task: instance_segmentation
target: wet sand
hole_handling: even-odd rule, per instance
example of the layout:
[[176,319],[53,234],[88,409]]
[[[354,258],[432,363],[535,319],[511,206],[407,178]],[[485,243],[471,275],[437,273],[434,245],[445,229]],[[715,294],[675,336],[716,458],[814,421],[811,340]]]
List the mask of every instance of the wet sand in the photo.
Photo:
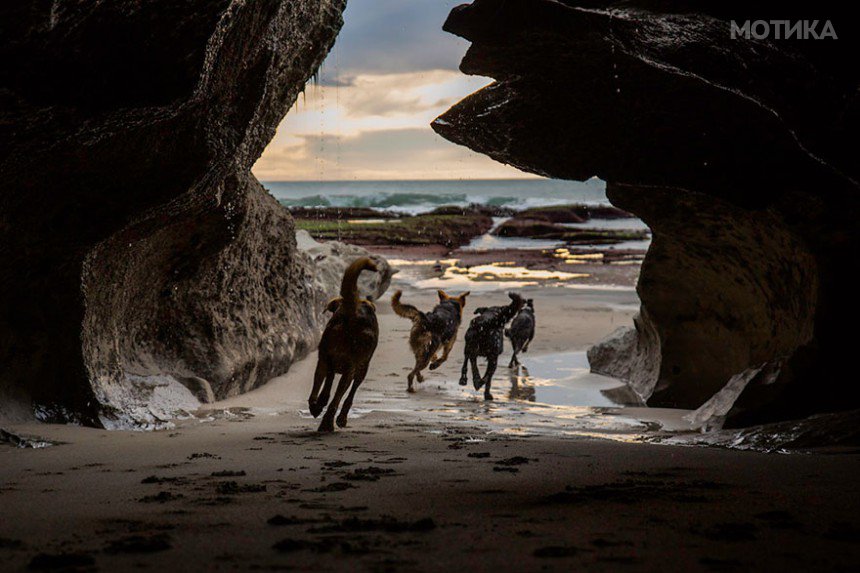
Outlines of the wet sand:
[[[857,482],[860,454],[842,449],[792,455],[629,443],[624,432],[551,431],[563,421],[509,395],[500,371],[496,402],[488,406],[456,385],[462,347],[412,395],[405,394],[405,374],[412,362],[405,339],[410,325],[380,301],[381,341],[368,378],[358,395],[350,427],[330,435],[315,434],[316,423],[304,411],[315,356],[296,364],[291,372],[257,391],[216,404],[170,430],[149,433],[115,432],[64,426],[27,425],[11,428],[65,443],[39,450],[0,446],[0,570],[19,570],[27,566],[72,570],[175,569],[179,564],[191,570],[334,570],[381,571],[494,570],[539,571],[589,567],[595,570],[851,570],[860,560],[860,487]],[[531,289],[538,311],[538,336],[523,362],[561,352],[576,352],[628,320],[635,310],[635,294],[628,290],[555,289]],[[475,293],[467,308],[505,302],[503,291]],[[403,299],[425,309],[433,303],[433,293],[408,291]]]

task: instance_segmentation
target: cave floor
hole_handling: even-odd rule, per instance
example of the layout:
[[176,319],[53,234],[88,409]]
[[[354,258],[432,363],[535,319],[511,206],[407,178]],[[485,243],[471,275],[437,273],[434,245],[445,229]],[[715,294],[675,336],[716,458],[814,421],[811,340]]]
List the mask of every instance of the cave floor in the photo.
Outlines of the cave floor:
[[[327,436],[314,433],[316,425],[303,411],[314,356],[295,365],[289,374],[251,393],[224,401],[170,429],[154,432],[108,431],[66,426],[20,425],[12,429],[64,443],[38,450],[0,446],[0,570],[41,569],[113,571],[150,568],[203,570],[426,571],[462,569],[532,571],[588,567],[595,570],[855,570],[860,560],[860,453],[844,449],[786,455],[629,442],[622,433],[557,432],[510,422],[512,400],[502,395],[491,407],[451,394],[460,365],[457,357],[433,374],[414,396],[404,393],[408,324],[381,307],[382,338],[372,372],[358,396],[350,427]],[[531,356],[580,349],[630,318],[635,306],[621,299],[596,303],[585,295],[542,299],[545,317]],[[423,309],[432,298],[415,300]]]
[[409,416],[367,414],[354,429],[321,436],[309,431],[303,418],[283,416],[225,419],[173,432],[133,433],[80,429],[62,431],[67,444],[37,450],[0,449],[0,570],[18,570],[49,555],[106,570],[187,566],[194,570],[272,569],[307,570],[535,570],[589,566],[597,570],[664,570],[670,557],[675,570],[848,570],[860,560],[860,493],[857,480],[860,454],[838,451],[805,455],[778,455],[717,449],[638,444],[570,437],[486,435],[467,425],[440,429]]

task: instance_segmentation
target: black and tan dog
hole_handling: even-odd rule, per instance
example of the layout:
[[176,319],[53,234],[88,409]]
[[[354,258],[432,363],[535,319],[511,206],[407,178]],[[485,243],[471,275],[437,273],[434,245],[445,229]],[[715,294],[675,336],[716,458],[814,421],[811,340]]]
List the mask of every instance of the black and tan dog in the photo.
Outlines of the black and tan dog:
[[[478,316],[472,319],[465,336],[465,358],[459,383],[463,386],[467,384],[468,365],[471,364],[475,389],[479,390],[483,385],[485,400],[492,400],[493,396],[490,391],[492,379],[497,367],[498,358],[502,353],[504,348],[503,331],[505,324],[513,318],[525,304],[521,296],[515,293],[508,293],[511,303],[507,306],[485,307],[478,308],[475,312]],[[484,376],[480,376],[477,361],[478,356],[487,357],[487,366]]]
[[317,430],[324,433],[334,431],[334,418],[340,402],[349,387],[349,393],[337,418],[337,426],[346,427],[347,419],[356,392],[366,376],[369,364],[378,343],[378,325],[375,306],[370,300],[359,298],[357,280],[362,270],[377,271],[377,267],[370,258],[364,257],[353,262],[345,271],[342,282],[340,296],[329,303],[327,309],[333,313],[323,333],[319,347],[318,357],[313,386],[308,402],[311,414],[316,418],[329,401],[330,392],[335,375],[341,374],[335,393]]
[[536,322],[535,319],[533,299],[528,299],[523,307],[513,320],[510,327],[505,330],[505,334],[511,341],[513,349],[513,354],[510,362],[507,368],[513,368],[519,364],[518,353],[522,352],[527,353],[530,342],[534,339]]
[[[410,334],[409,343],[415,358],[415,366],[408,376],[408,392],[414,392],[413,381],[416,377],[419,383],[424,381],[421,371],[428,367],[433,371],[446,361],[454,344],[462,318],[462,314],[469,291],[453,298],[441,290],[437,291],[440,301],[431,312],[425,313],[410,305],[401,303],[402,292],[398,290],[392,297],[392,307],[397,315],[411,320],[413,324]],[[442,356],[437,358],[436,354],[442,348]]]

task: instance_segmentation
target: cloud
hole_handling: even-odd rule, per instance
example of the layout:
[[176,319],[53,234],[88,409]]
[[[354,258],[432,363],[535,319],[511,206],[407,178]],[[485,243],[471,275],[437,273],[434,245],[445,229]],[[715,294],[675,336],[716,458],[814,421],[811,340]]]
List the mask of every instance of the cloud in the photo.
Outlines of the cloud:
[[255,176],[263,180],[421,179],[525,177],[523,173],[441,139],[428,127],[431,121],[460,99],[489,83],[489,79],[461,74],[456,68],[469,43],[440,30],[448,12],[462,0],[349,0],[343,29],[316,82],[308,85],[306,91],[278,128],[276,135],[254,167]]
[[435,70],[429,71],[379,75],[359,75],[350,79],[349,85],[341,86],[311,85],[282,122],[271,145],[279,146],[296,141],[297,136],[326,134],[355,135],[365,131],[417,128],[429,129],[430,122],[454,103],[489,82],[486,78],[465,76],[458,72]]
[[344,16],[345,23],[333,49],[322,68],[321,75],[324,83],[336,82],[341,78],[365,73],[378,74],[434,70],[456,70],[468,43],[461,39],[442,31],[442,25],[451,9],[463,0],[349,0]]
[[289,144],[270,148],[254,167],[255,176],[264,181],[290,180],[409,179],[508,178],[527,177],[524,173],[444,140],[429,129],[413,128],[363,132],[353,136],[329,134],[299,136]]

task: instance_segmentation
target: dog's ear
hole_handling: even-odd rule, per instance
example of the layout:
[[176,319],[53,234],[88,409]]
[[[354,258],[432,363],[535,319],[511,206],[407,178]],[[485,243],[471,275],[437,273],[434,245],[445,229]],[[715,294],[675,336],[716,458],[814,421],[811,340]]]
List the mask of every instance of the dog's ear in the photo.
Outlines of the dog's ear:
[[463,293],[456,297],[457,300],[461,308],[465,307],[466,301],[466,297],[470,295],[470,291],[466,291],[468,292]]
[[527,299],[527,303],[529,307],[533,309],[534,307],[534,303],[533,299],[529,298],[531,299]]
[[340,297],[338,297],[333,299],[327,303],[325,310],[333,313],[337,311],[341,304],[343,299]]
[[475,309],[474,314],[481,314],[487,310],[487,307],[480,307]]
[[450,298],[442,289],[436,291],[441,302],[443,302]]

